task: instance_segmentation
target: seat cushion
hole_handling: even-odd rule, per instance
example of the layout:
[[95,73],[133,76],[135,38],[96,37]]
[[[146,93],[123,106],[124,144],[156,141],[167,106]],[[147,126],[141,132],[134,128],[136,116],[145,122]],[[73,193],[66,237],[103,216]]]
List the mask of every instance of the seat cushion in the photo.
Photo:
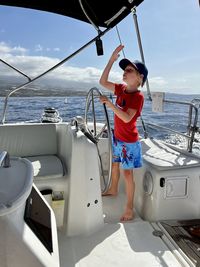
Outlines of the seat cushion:
[[55,155],[46,155],[42,156],[38,156],[26,157],[32,164],[33,165],[34,173],[34,177],[35,179],[52,178],[56,178],[61,177],[64,175],[64,171],[62,163],[60,159]]

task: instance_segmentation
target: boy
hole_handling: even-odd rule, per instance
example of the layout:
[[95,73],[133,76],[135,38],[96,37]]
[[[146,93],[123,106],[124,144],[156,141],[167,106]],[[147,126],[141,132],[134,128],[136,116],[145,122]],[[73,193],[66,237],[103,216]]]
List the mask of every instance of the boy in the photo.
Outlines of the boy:
[[113,64],[119,58],[119,52],[123,49],[124,45],[120,45],[114,50],[102,74],[99,82],[103,86],[114,93],[117,97],[115,106],[106,96],[100,96],[100,101],[106,104],[107,107],[112,109],[115,115],[114,118],[113,152],[112,177],[111,187],[102,195],[107,196],[115,196],[118,192],[118,185],[120,174],[119,164],[121,163],[121,167],[124,175],[127,201],[124,212],[120,219],[122,221],[128,221],[134,219],[134,214],[133,210],[134,206],[134,198],[135,186],[133,174],[133,169],[142,166],[141,149],[141,145],[139,141],[139,136],[136,124],[136,119],[140,116],[144,101],[144,97],[138,88],[144,85],[147,78],[148,72],[147,68],[142,62],[136,61],[132,62],[127,59],[123,59],[119,62],[119,66],[124,70],[123,78],[124,84],[116,84],[108,80],[108,77]]

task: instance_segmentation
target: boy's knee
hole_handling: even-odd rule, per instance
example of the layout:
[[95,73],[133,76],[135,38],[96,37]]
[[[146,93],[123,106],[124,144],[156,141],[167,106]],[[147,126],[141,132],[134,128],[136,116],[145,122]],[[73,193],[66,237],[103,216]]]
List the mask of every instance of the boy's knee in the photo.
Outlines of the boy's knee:
[[131,176],[132,178],[133,174],[133,170],[131,169],[124,169],[123,171],[125,179],[127,176],[127,178]]
[[113,170],[114,169],[118,169],[119,167],[119,162],[113,162],[112,165]]

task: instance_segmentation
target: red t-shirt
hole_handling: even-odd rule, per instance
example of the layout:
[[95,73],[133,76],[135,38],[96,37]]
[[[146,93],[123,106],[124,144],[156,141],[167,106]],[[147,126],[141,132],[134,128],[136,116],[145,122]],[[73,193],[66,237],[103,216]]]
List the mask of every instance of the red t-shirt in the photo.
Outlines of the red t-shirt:
[[125,90],[127,85],[123,84],[115,84],[115,91],[114,93],[117,97],[116,102],[116,106],[123,111],[126,112],[129,108],[137,110],[136,114],[134,116],[130,122],[126,123],[120,119],[117,115],[114,115],[114,134],[115,138],[119,140],[124,142],[131,143],[138,141],[139,137],[138,131],[136,127],[136,122],[138,117],[140,116],[144,101],[144,97],[142,93],[138,91],[131,93],[127,93]]

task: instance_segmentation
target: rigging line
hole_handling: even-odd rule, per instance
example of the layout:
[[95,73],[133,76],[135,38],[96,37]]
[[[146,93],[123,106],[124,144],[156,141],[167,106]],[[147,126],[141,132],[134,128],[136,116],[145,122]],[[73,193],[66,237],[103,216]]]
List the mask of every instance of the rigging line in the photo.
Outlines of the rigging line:
[[[142,115],[140,115],[140,119],[141,121],[144,134],[144,135],[145,140],[148,136],[148,133],[146,129],[145,124],[143,120]],[[115,26],[117,31],[117,32],[120,43],[122,46],[122,44],[119,32],[117,25]],[[124,49],[122,50],[124,57],[125,59],[125,56]]]
[[[117,25],[115,27],[117,32],[118,38],[121,45],[122,45],[122,43],[121,39]],[[123,48],[122,51],[122,52],[125,59],[125,53]]]
[[[148,136],[148,133],[146,129],[145,124],[142,117],[142,113],[140,116],[140,119],[141,121],[144,134],[144,135],[145,140]],[[121,39],[117,25],[116,26],[115,25],[116,29],[120,43],[122,46],[122,42]],[[110,93],[110,97],[112,101],[113,104],[113,99],[111,94]],[[125,57],[124,49],[122,51],[123,53],[124,59]]]
[[93,26],[97,31],[99,34],[101,31],[98,26],[94,23],[88,15],[84,7],[83,6],[82,0],[79,0],[79,3],[82,10],[88,20]]
[[[144,54],[143,51],[141,39],[140,35],[138,22],[137,19],[136,8],[133,8],[132,10],[134,22],[137,36],[138,43],[141,57],[143,63],[145,64]],[[148,80],[148,77],[146,81],[147,94],[149,98],[149,100],[153,101],[152,100],[151,93],[150,91],[150,88]]]
[[98,36],[95,41],[96,44],[97,54],[99,56],[103,55],[103,44],[101,38],[100,40],[100,36],[102,32],[98,26],[98,24],[97,26],[89,16],[86,11],[83,5],[82,0],[79,0],[79,3],[82,10],[84,14],[88,20],[97,31],[98,32]]

